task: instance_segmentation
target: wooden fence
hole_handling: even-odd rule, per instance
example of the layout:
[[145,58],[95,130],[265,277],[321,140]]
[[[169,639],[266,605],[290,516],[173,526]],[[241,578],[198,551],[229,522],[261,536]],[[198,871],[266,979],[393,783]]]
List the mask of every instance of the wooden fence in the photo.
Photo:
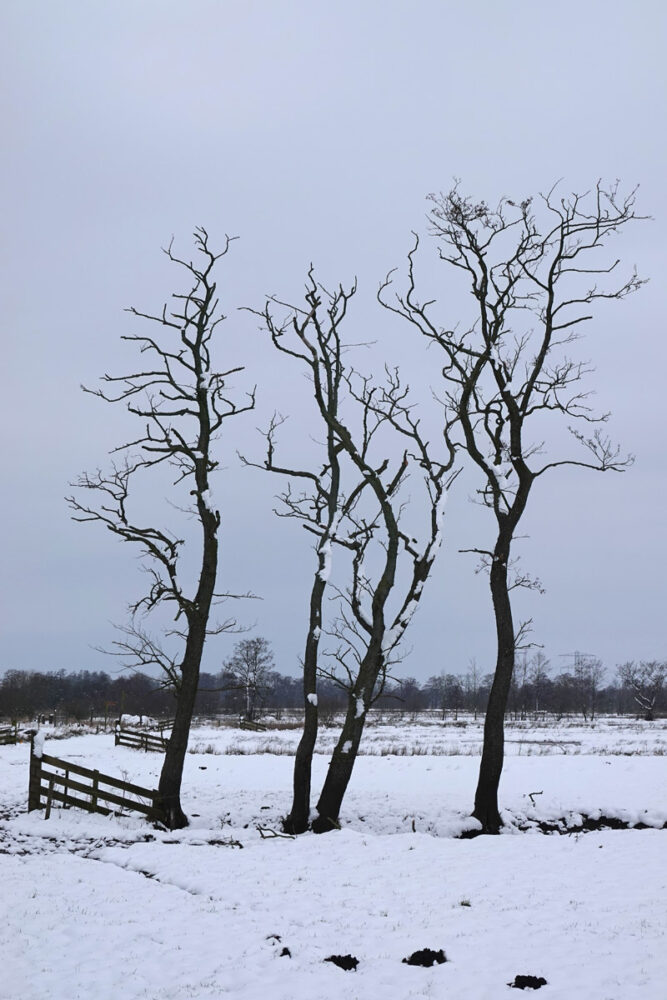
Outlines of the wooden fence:
[[29,778],[28,811],[46,807],[45,818],[49,818],[52,802],[62,803],[64,807],[73,806],[87,811],[106,815],[126,810],[143,813],[148,819],[161,820],[161,814],[156,804],[158,792],[127,782],[52,756],[42,752],[41,757],[37,754],[31,740],[30,774]]
[[0,745],[12,744],[16,744],[18,740],[18,727],[16,724],[13,726],[0,727]]
[[122,745],[145,751],[151,751],[164,752],[167,745],[168,739],[161,735],[137,729],[123,727],[120,723],[117,723],[115,729],[115,746]]
[[263,724],[249,720],[241,719],[239,725],[242,730],[248,730],[258,732],[263,732],[267,730],[267,726]]

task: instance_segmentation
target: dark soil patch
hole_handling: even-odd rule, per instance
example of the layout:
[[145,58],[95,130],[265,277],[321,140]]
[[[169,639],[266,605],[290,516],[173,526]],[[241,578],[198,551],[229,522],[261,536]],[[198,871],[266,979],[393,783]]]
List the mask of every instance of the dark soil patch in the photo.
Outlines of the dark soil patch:
[[517,975],[512,983],[508,983],[507,985],[513,988],[524,989],[538,989],[548,984],[544,977],[537,977],[530,975]]
[[[565,835],[597,831],[616,830],[642,830],[655,828],[641,822],[631,823],[615,817],[601,816],[595,818],[588,816],[583,816],[581,823],[573,823],[566,816],[552,821],[527,820],[517,824],[519,830],[525,832],[538,830],[545,834],[554,834]],[[460,834],[458,839],[472,839],[485,834],[480,830],[469,830]],[[659,829],[667,829],[667,823],[658,828]]]
[[641,830],[650,828],[645,824],[640,822],[633,824],[615,817],[602,816],[595,818],[585,816],[580,824],[570,823],[564,818],[553,822],[539,821],[533,825],[522,827],[522,829],[536,828],[545,833],[567,834],[607,830]]
[[347,955],[332,955],[326,958],[324,961],[333,963],[338,967],[346,971],[356,971],[359,962],[357,958],[349,954]]
[[446,956],[442,948],[437,951],[427,948],[412,953],[409,957],[402,960],[403,964],[407,964],[412,966],[431,967],[437,964],[444,964],[447,960]]

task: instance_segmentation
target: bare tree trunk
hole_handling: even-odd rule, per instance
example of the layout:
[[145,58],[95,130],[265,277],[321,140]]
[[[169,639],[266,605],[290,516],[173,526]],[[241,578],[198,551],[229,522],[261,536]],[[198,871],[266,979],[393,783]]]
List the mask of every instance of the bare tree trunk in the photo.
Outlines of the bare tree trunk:
[[340,810],[352,773],[363,731],[364,720],[354,718],[354,710],[348,707],[346,718],[339,740],[333,752],[326,778],[317,806],[318,815],[311,824],[314,833],[324,833],[338,828]]
[[312,830],[316,833],[324,833],[339,827],[339,817],[342,804],[353,770],[364,728],[367,710],[372,700],[374,691],[382,665],[382,658],[378,647],[374,646],[365,657],[355,684],[349,693],[347,712],[340,736],[332,755],[327,774],[317,806],[318,815],[312,823]]
[[[308,829],[310,818],[310,804],[312,761],[318,732],[319,716],[317,701],[317,666],[320,629],[322,619],[321,610],[326,581],[320,571],[315,577],[311,593],[309,625],[303,668],[304,723],[302,735],[295,756],[293,780],[293,799],[291,809],[283,824],[285,831],[294,834],[300,834]],[[320,567],[324,565],[322,557],[320,557]]]
[[495,550],[490,572],[490,583],[495,617],[497,638],[497,660],[493,683],[489,695],[484,727],[484,742],[474,806],[473,815],[482,824],[483,833],[497,834],[502,826],[498,805],[498,789],[504,761],[504,719],[510,691],[515,657],[515,638],[508,584],[509,539],[499,538]]
[[186,644],[180,671],[180,680],[177,693],[175,719],[170,738],[168,742],[158,787],[159,797],[156,804],[165,817],[165,822],[169,829],[179,829],[188,825],[188,819],[181,806],[180,793],[185,758],[199,681],[200,669],[217,574],[218,554],[217,532],[220,521],[219,514],[209,510],[200,503],[200,514],[204,538],[201,570],[196,597],[189,615]]
[[182,667],[182,677],[176,701],[175,715],[171,735],[168,741],[158,786],[159,797],[156,805],[163,815],[165,824],[171,830],[185,828],[188,824],[188,820],[181,806],[180,796],[185,756],[187,749],[191,723],[199,680],[199,667],[203,650],[203,632],[200,639],[188,644]]

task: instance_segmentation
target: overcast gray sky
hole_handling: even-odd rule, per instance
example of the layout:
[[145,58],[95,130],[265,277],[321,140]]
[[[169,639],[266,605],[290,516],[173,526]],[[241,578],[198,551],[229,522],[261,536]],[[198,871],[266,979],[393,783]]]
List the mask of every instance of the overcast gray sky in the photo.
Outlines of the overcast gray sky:
[[[105,464],[107,450],[124,436],[121,416],[80,391],[79,384],[133,365],[118,337],[137,330],[123,307],[156,308],[181,283],[159,251],[172,236],[186,254],[194,225],[205,225],[216,243],[227,233],[241,237],[220,270],[219,285],[228,319],[220,359],[247,364],[247,386],[258,383],[258,413],[230,428],[220,447],[225,470],[215,489],[223,512],[224,585],[252,589],[264,599],[238,614],[274,643],[278,669],[295,673],[303,641],[313,558],[304,532],[271,516],[271,496],[278,484],[238,466],[235,449],[260,452],[255,430],[275,406],[287,413],[299,396],[299,375],[279,369],[253,318],[236,307],[261,304],[264,293],[297,297],[310,260],[326,283],[359,279],[358,340],[382,339],[386,320],[370,308],[377,284],[390,267],[403,265],[413,229],[425,231],[426,193],[447,189],[455,176],[475,198],[526,197],[563,178],[567,189],[585,190],[599,177],[640,185],[639,210],[655,217],[624,232],[613,251],[651,281],[636,295],[601,311],[578,349],[597,367],[591,382],[602,409],[614,411],[610,430],[637,459],[624,475],[566,472],[540,484],[527,515],[522,556],[548,592],[520,598],[520,616],[534,618],[534,636],[559,670],[572,649],[600,655],[608,668],[630,658],[665,658],[666,337],[663,286],[666,269],[666,7],[657,0],[547,3],[481,0],[477,3],[303,0],[114,0],[5,0],[0,4],[3,146],[2,268],[2,521],[0,669],[112,669],[113,663],[90,647],[107,644],[141,584],[134,555],[100,529],[71,523],[63,497],[79,471]],[[440,563],[413,625],[402,673],[424,678],[441,670],[463,671],[473,656],[484,673],[493,667],[493,627],[485,581],[458,548],[475,544],[490,524],[468,503],[464,482],[451,496]],[[408,333],[389,329],[383,344],[428,399],[438,365]],[[220,638],[206,664],[215,669],[234,641]],[[296,401],[292,432],[308,419]],[[442,273],[437,293],[444,303],[449,295]]]

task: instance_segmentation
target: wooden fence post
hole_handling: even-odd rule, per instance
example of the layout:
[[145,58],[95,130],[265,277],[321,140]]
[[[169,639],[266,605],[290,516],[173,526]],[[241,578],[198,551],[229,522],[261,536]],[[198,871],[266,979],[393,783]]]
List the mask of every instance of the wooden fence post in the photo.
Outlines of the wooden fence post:
[[47,821],[50,817],[52,802],[54,786],[54,779],[52,776],[49,781],[48,793],[47,798],[45,815],[44,817]]
[[40,808],[41,772],[41,757],[36,756],[34,752],[34,734],[30,742],[31,751],[30,756],[29,779],[28,812]]
[[91,800],[93,811],[97,810],[98,795],[99,779],[99,770],[94,770],[92,792]]

